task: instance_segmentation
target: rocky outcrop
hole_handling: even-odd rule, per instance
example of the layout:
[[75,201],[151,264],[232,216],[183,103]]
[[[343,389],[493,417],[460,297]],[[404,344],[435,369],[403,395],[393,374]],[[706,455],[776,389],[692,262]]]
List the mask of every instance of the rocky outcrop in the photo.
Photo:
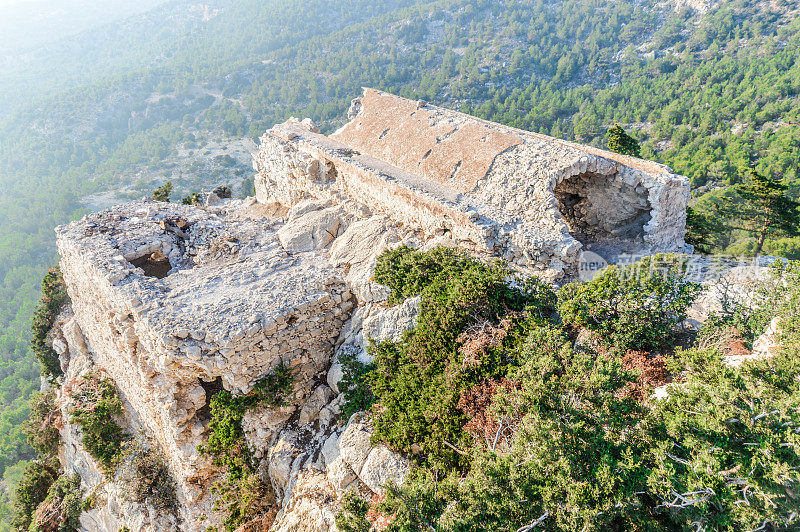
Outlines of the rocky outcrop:
[[[209,392],[223,387],[237,394],[247,393],[254,383],[282,363],[294,370],[294,393],[289,401],[295,405],[303,404],[317,379],[327,371],[340,330],[353,308],[352,295],[336,271],[315,250],[290,253],[281,246],[273,220],[238,217],[242,205],[214,210],[158,203],[133,203],[93,215],[57,230],[62,270],[77,320],[94,363],[111,375],[132,413],[164,451],[179,487],[178,495],[190,522],[210,504],[208,490],[213,468],[196,450],[207,430]],[[139,260],[157,255],[169,258],[168,276],[152,277],[152,265]]]
[[[62,433],[65,465],[83,479],[86,489],[99,492],[99,507],[84,513],[84,526],[91,531],[128,527],[132,530],[203,530],[217,518],[210,489],[218,470],[197,450],[208,434],[208,403],[213,392],[225,388],[236,394],[248,393],[253,384],[283,362],[294,373],[294,391],[285,407],[258,409],[247,414],[242,424],[250,449],[263,461],[265,476],[275,493],[279,507],[274,529],[290,530],[300,514],[304,524],[315,514],[331,525],[344,491],[352,485],[368,495],[388,481],[402,481],[405,460],[380,446],[363,481],[346,461],[339,459],[338,437],[346,428],[339,416],[338,378],[331,372],[337,350],[352,349],[364,359],[369,337],[396,338],[414,322],[416,300],[394,308],[385,307],[386,290],[370,280],[375,258],[385,248],[402,240],[386,219],[375,217],[353,223],[344,209],[327,201],[304,201],[290,209],[260,209],[250,201],[227,200],[206,208],[140,201],[98,213],[57,229],[62,269],[74,312],[60,327],[55,342],[69,383],[90,371],[103,371],[113,379],[125,406],[124,426],[128,434],[141,434],[164,454],[177,485],[178,511],[165,514],[127,502],[114,479],[109,479],[81,446],[78,427],[67,422]],[[308,495],[318,492],[320,481],[331,496],[322,499]],[[62,400],[66,420],[70,397]]]
[[[389,290],[373,280],[377,256],[388,248],[404,244],[414,247],[457,246],[486,257],[504,257],[517,269],[553,279],[573,275],[581,250],[669,250],[682,248],[687,182],[665,167],[482,121],[459,113],[369,90],[353,104],[352,121],[330,137],[321,136],[310,121],[291,120],[268,131],[255,158],[257,201],[216,197],[199,207],[143,201],[112,208],[56,229],[62,270],[74,313],[61,320],[56,340],[67,382],[95,370],[112,378],[124,404],[124,429],[164,456],[177,488],[177,507],[169,512],[126,500],[116,478],[107,478],[83,449],[78,428],[67,421],[62,432],[66,468],[79,474],[87,488],[100,494],[96,508],[84,513],[82,524],[87,530],[202,530],[220,523],[211,486],[221,473],[198,448],[209,436],[210,398],[223,389],[240,396],[282,364],[293,372],[293,390],[282,407],[260,406],[245,413],[242,424],[246,445],[258,462],[273,508],[257,526],[274,530],[333,530],[344,493],[352,489],[368,499],[382,495],[388,484],[402,485],[411,464],[386,446],[373,444],[368,414],[341,419],[342,356],[349,353],[368,363],[370,341],[399,340],[415,323],[420,298],[388,306]],[[66,420],[70,399],[66,392],[60,400]]]

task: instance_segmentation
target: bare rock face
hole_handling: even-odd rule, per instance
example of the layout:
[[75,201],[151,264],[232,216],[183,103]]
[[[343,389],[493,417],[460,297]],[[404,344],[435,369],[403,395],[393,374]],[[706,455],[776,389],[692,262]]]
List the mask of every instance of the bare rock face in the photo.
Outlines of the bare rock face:
[[[304,202],[290,210],[288,222],[277,232],[282,245],[287,251],[294,252],[312,251],[325,248],[344,231],[348,217],[345,210],[337,206],[319,209],[317,202]],[[306,207],[299,210],[297,207]]]

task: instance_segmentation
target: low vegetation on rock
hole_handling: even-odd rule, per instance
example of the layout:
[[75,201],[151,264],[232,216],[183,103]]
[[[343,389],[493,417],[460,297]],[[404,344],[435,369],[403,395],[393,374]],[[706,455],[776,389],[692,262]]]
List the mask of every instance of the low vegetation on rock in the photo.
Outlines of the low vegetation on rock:
[[[100,372],[89,372],[62,387],[70,399],[69,421],[80,427],[81,439],[84,448],[97,462],[107,479],[116,481],[121,487],[123,495],[127,500],[162,510],[173,509],[176,503],[175,484],[166,466],[164,458],[152,448],[126,434],[119,422],[123,413],[122,403],[113,381]],[[75,532],[79,527],[78,519],[82,511],[93,508],[96,501],[94,492],[84,499],[79,475],[66,475],[59,462],[60,431],[64,424],[61,411],[55,401],[57,388],[53,387],[34,396],[31,402],[31,414],[25,428],[29,443],[37,452],[37,459],[27,463],[13,495],[12,508],[14,515],[12,523],[17,530]]]
[[62,374],[58,356],[47,337],[59,312],[68,299],[62,275],[58,267],[54,267],[49,269],[42,282],[42,298],[34,313],[32,327],[31,347],[40,363],[42,374],[51,378],[56,377]]
[[61,475],[50,487],[45,499],[36,509],[28,532],[48,532],[52,531],[65,532],[77,532],[79,528],[79,517],[83,510],[83,491],[80,476],[76,475]]
[[127,500],[152,507],[161,510],[174,508],[177,502],[175,483],[168,470],[163,456],[155,449],[135,440],[123,442],[121,453],[116,470],[115,480],[122,486],[124,495]]
[[[336,521],[341,530],[639,530],[688,529],[721,530],[791,529],[800,525],[800,435],[800,269],[797,265],[777,266],[754,311],[737,306],[714,318],[689,348],[673,347],[687,308],[697,294],[697,286],[686,280],[680,256],[657,256],[624,268],[612,267],[587,284],[562,286],[557,295],[537,283],[520,284],[498,263],[484,264],[453,250],[439,249],[423,252],[401,247],[380,257],[374,279],[392,288],[394,302],[418,294],[423,297],[416,326],[399,341],[374,344],[372,367],[349,369],[351,386],[366,388],[353,397],[374,397],[369,411],[374,427],[373,439],[405,454],[417,464],[401,488],[386,485],[385,496],[368,502],[349,495]],[[784,348],[778,355],[732,367],[723,362],[727,343],[717,341],[732,325],[757,332],[775,315],[780,321]],[[667,398],[655,399],[652,387],[669,382]],[[588,330],[593,341],[575,342],[582,329]]]
[[262,480],[256,470],[257,464],[246,443],[242,423],[245,413],[259,406],[277,407],[284,404],[286,396],[291,392],[293,380],[291,370],[281,363],[273,372],[257,382],[249,394],[237,396],[226,390],[221,390],[210,399],[211,417],[209,425],[211,433],[206,442],[199,448],[202,453],[210,456],[214,464],[223,469],[223,478],[214,484],[214,490],[218,496],[215,509],[224,511],[226,515],[223,524],[226,530],[234,530],[251,519],[261,515],[271,506],[270,489]]
[[76,383],[70,383],[67,391],[73,402],[69,412],[71,421],[80,427],[82,436],[82,443],[87,452],[98,462],[107,474],[113,474],[121,454],[123,441],[128,438],[116,420],[123,414],[122,403],[112,380],[97,372],[84,374]]

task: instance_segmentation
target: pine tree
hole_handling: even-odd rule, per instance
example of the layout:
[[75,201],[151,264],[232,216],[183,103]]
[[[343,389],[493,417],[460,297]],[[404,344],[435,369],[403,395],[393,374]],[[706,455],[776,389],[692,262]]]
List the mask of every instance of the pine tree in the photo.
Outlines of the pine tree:
[[152,199],[156,201],[166,202],[170,202],[170,197],[172,190],[172,184],[170,180],[163,185],[155,189],[152,195]]
[[725,227],[722,221],[719,217],[700,209],[688,207],[686,215],[686,227],[685,242],[693,246],[698,251],[705,253],[711,253],[714,247],[718,244],[725,232]]
[[641,148],[636,140],[625,132],[625,130],[618,124],[616,124],[608,130],[607,139],[607,143],[608,149],[619,154],[637,157],[640,157]]
[[729,220],[729,226],[734,229],[738,229],[746,231],[757,237],[757,243],[754,255],[758,256],[761,252],[765,241],[768,236],[796,236],[800,231],[800,203],[786,196],[787,186],[751,170],[749,179],[744,183],[734,186],[734,191],[741,201],[728,202],[720,206],[720,214]]

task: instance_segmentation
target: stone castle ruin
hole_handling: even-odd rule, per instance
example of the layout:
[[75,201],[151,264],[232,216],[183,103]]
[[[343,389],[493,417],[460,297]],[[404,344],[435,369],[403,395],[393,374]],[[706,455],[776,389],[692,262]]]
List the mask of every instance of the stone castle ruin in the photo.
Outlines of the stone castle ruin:
[[[202,530],[217,523],[210,486],[218,472],[197,447],[208,438],[209,400],[222,388],[243,395],[281,363],[292,368],[295,387],[286,407],[260,410],[245,417],[247,444],[262,461],[261,476],[272,488],[278,512],[270,530],[330,530],[343,490],[356,489],[368,496],[380,493],[386,480],[402,481],[408,463],[385,447],[369,444],[369,427],[358,420],[339,419],[340,356],[347,351],[365,359],[368,339],[397,339],[413,324],[418,302],[413,299],[395,307],[387,306],[388,290],[371,280],[376,258],[384,249],[402,244],[423,248],[439,245],[460,246],[478,255],[503,258],[520,271],[558,280],[574,276],[582,249],[612,254],[635,251],[682,250],[688,182],[664,166],[495,124],[441,108],[368,89],[352,103],[350,122],[330,136],[322,136],[309,121],[290,120],[267,131],[255,156],[256,199],[228,200],[202,207],[143,201],[114,207],[56,229],[61,265],[71,302],[53,333],[67,383],[93,370],[111,376],[125,404],[125,432],[144,435],[165,457],[177,487],[179,511],[171,516],[125,502],[82,448],[78,429],[68,422],[63,430],[65,468],[79,474],[90,489],[103,491],[106,503],[82,513],[82,527],[91,530]],[[68,391],[59,398],[66,420],[70,403]]]
[[403,226],[416,228],[429,237],[445,236],[458,245],[505,258],[518,267],[542,272],[552,279],[573,273],[582,248],[610,257],[625,252],[679,251],[684,248],[685,212],[689,194],[689,182],[665,166],[485,121],[468,115],[366,88],[363,95],[352,103],[347,124],[330,136],[323,136],[307,121],[289,120],[265,133],[255,159],[257,200],[264,202],[273,201],[289,206],[309,197],[354,203],[373,212],[382,213]]

